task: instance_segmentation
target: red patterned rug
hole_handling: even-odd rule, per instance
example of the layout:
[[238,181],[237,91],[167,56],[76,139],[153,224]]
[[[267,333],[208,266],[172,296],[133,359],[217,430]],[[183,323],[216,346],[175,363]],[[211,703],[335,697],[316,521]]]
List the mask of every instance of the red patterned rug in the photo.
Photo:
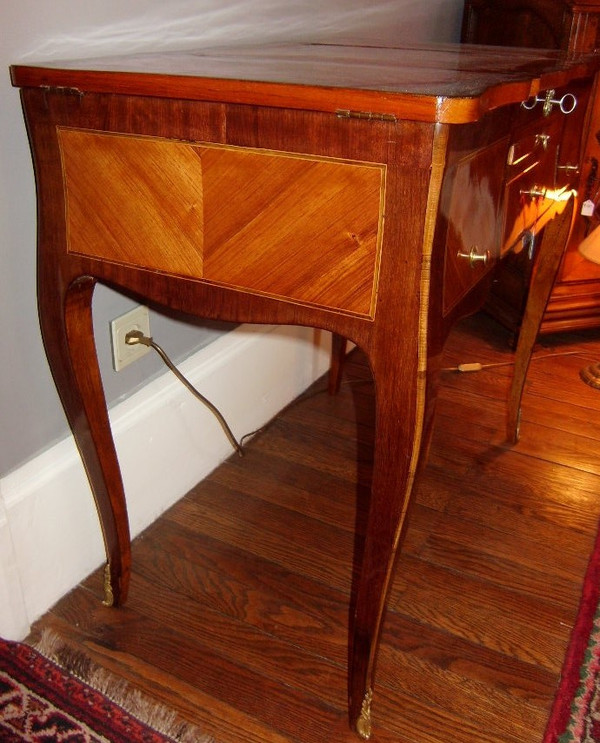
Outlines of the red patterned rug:
[[[79,658],[76,663],[86,668],[86,678],[91,679],[90,683],[85,682],[40,652],[25,644],[0,641],[0,742],[5,743],[50,743],[54,741],[67,741],[71,743],[208,743],[211,739],[180,720],[161,705],[152,702],[110,675],[95,668],[90,675],[91,664]],[[124,705],[114,702],[116,696]],[[105,687],[101,693],[97,686]]]
[[544,738],[543,743],[600,743],[600,542],[600,531],[599,533],[588,566],[584,582],[581,600],[576,621],[572,631],[558,689]]

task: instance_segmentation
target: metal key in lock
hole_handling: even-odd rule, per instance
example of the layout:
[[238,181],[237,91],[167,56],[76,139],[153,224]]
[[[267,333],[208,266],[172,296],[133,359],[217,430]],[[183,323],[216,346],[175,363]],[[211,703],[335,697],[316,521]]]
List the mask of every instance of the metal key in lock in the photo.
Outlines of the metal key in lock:
[[522,245],[522,249],[527,251],[527,255],[529,260],[533,260],[535,249],[535,239],[536,237],[534,232],[530,230],[526,230],[523,234],[521,239]]

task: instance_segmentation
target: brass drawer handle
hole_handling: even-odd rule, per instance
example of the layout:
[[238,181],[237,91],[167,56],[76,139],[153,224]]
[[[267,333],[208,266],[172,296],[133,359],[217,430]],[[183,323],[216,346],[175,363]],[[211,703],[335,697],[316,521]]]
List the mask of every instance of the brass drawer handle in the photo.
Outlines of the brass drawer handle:
[[579,165],[573,165],[568,163],[564,165],[557,165],[556,168],[558,170],[563,170],[567,173],[577,173],[579,170]]
[[479,253],[479,248],[475,246],[471,248],[470,253],[463,253],[459,251],[456,256],[459,258],[468,260],[471,268],[475,268],[476,264],[481,264],[484,266],[486,266],[491,256],[490,252],[491,251],[487,250],[483,253]]
[[539,133],[535,135],[534,142],[534,149],[530,151],[526,151],[522,154],[518,154],[523,145],[523,142],[519,142],[511,145],[509,148],[507,158],[507,165],[512,166],[520,163],[531,157],[535,157],[535,148],[542,148],[546,152],[549,147],[551,139],[550,135],[545,133]]
[[521,189],[520,192],[521,196],[528,196],[532,198],[545,198],[547,190],[543,187],[537,186],[532,187],[534,188],[528,189]]

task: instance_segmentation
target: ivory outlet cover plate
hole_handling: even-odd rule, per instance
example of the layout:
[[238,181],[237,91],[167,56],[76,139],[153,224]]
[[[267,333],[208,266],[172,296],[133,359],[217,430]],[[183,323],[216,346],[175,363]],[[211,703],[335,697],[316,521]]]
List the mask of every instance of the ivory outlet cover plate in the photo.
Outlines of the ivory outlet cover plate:
[[112,344],[113,368],[118,372],[150,351],[149,347],[142,344],[127,344],[125,339],[128,333],[134,330],[140,330],[145,336],[150,337],[150,331],[149,312],[146,306],[140,305],[112,320],[110,326]]

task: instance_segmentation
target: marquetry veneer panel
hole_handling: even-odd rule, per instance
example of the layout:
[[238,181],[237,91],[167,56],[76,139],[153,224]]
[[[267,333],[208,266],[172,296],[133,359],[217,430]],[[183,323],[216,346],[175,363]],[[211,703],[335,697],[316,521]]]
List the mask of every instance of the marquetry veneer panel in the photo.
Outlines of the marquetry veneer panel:
[[204,280],[242,289],[369,316],[374,314],[379,253],[382,236],[385,169],[383,165],[254,149],[66,128],[58,129],[65,185],[68,252]]

